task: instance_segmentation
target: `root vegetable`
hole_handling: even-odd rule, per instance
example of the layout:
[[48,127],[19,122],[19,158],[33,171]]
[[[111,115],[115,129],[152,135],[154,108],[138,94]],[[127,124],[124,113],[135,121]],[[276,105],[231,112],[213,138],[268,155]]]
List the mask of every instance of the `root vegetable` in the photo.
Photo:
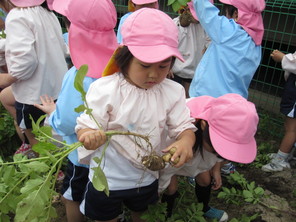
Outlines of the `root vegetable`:
[[142,164],[150,170],[155,171],[157,171],[163,169],[165,167],[165,163],[162,157],[159,156],[155,154],[148,156],[144,156],[142,159]]

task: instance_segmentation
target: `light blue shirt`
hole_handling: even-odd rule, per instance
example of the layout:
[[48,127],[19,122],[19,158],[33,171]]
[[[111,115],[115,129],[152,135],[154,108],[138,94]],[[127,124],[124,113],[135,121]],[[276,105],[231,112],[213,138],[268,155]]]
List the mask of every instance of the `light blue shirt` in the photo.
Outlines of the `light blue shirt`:
[[[52,112],[49,118],[49,123],[52,128],[65,140],[67,144],[72,144],[78,141],[76,133],[75,134],[76,119],[81,113],[74,112],[74,109],[80,105],[84,104],[81,98],[81,94],[74,88],[74,81],[77,73],[77,69],[73,66],[65,75],[62,83],[62,87],[56,104],[56,111]],[[75,150],[69,154],[68,158],[74,165],[79,166],[88,167],[88,165],[78,164],[78,157],[77,150]],[[87,91],[91,83],[97,79],[85,76],[83,84],[84,84],[84,90]]]
[[262,54],[261,50],[261,46],[256,46],[255,43],[245,30],[232,19],[228,19],[227,17],[218,15],[219,10],[207,0],[194,0],[194,6],[195,10],[201,24],[212,41],[202,58],[195,72],[189,91],[190,98],[205,95],[209,95],[214,97],[218,97],[228,93],[236,93],[246,98],[248,97],[248,89],[251,81],[260,63]]
[[123,39],[121,33],[121,29],[124,22],[128,17],[129,16],[133,13],[131,12],[129,12],[127,13],[121,17],[118,27],[117,34],[117,41],[120,45],[122,43]]

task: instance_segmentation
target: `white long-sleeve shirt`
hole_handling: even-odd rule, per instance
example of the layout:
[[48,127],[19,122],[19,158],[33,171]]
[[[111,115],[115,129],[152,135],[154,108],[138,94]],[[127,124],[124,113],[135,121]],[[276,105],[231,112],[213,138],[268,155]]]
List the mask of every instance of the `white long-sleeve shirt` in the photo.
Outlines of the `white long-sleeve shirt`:
[[67,65],[65,59],[66,48],[62,36],[61,27],[54,13],[47,10],[40,6],[35,7],[19,8],[15,8],[10,11],[6,19],[6,36],[5,55],[9,73],[18,80],[12,84],[12,88],[16,101],[26,104],[30,104],[41,103],[39,96],[46,94],[56,99],[59,93],[64,74],[67,72]]
[[[149,89],[141,89],[127,82],[121,73],[117,73],[97,80],[91,84],[86,97],[87,102],[92,111],[93,116],[101,125],[105,131],[115,130],[120,131],[130,131],[149,136],[153,148],[156,153],[162,155],[161,149],[167,148],[166,135],[175,140],[184,130],[190,129],[195,130],[189,110],[186,106],[185,93],[183,87],[174,81],[167,79]],[[103,160],[101,166],[106,176],[110,190],[118,190],[134,188],[151,184],[158,176],[158,172],[146,170],[140,161],[144,155],[149,155],[151,150],[144,141],[136,140],[144,146],[140,147],[135,144],[135,138],[132,136],[118,135],[112,137],[107,149]],[[77,119],[76,130],[87,128],[98,129],[98,127],[88,114],[84,113]],[[95,150],[91,157],[89,178],[92,182],[93,172],[92,168],[98,166],[92,157],[102,157],[103,146]]]

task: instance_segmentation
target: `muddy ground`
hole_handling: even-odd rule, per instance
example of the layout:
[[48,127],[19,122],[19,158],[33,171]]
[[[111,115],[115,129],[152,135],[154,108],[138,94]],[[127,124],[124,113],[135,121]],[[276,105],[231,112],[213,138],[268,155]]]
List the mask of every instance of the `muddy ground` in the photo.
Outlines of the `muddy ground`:
[[[225,201],[216,197],[217,193],[213,193],[211,201],[211,205],[217,208],[225,210],[229,216],[229,221],[233,218],[240,218],[244,214],[248,216],[252,216],[257,212],[259,216],[253,222],[292,222],[296,221],[296,160],[292,160],[291,163],[292,169],[274,173],[267,173],[255,168],[254,169],[237,167],[237,169],[249,182],[254,181],[256,185],[261,187],[265,190],[266,198],[262,199],[262,203],[258,204],[244,204],[239,206],[232,204],[226,204]],[[59,198],[55,204],[59,217],[53,221],[62,222],[66,221],[65,210]],[[223,182],[224,186],[231,186],[224,177]],[[269,207],[274,207],[280,210],[273,210]],[[91,219],[86,221],[91,222]]]

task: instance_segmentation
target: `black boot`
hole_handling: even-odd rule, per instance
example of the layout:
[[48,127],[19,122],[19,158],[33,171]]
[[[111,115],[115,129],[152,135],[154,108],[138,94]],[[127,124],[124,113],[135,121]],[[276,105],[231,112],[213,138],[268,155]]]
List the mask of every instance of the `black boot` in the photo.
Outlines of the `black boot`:
[[176,198],[179,197],[179,192],[175,192],[175,193],[171,195],[163,194],[161,200],[162,203],[167,203],[167,211],[166,218],[168,218],[172,216],[172,212],[174,207],[174,203]]

